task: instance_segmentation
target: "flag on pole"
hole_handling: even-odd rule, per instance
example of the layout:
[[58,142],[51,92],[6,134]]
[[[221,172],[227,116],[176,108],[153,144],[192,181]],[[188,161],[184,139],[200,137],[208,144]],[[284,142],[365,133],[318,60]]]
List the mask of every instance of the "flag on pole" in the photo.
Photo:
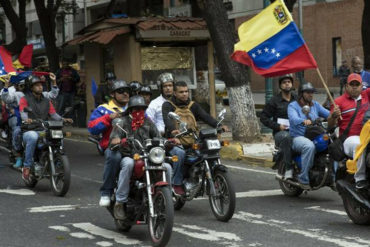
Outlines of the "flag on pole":
[[4,68],[7,73],[14,72],[15,70],[12,63],[12,55],[8,52],[10,51],[6,50],[4,46],[0,46],[0,56],[2,60],[2,65],[3,63]]
[[292,18],[287,8],[282,0],[277,0],[271,4],[254,17],[240,26],[238,30],[239,42],[234,45],[234,52],[231,57],[235,61],[252,67],[255,72],[266,77],[271,77],[299,71],[311,68],[317,68],[317,64]]

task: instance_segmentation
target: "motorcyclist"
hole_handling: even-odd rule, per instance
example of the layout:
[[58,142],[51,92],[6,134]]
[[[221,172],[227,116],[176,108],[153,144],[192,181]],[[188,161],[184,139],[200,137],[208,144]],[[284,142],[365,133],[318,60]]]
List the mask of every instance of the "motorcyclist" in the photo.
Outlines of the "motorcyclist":
[[[21,117],[19,111],[19,103],[21,98],[25,96],[24,92],[26,83],[26,81],[24,80],[17,83],[13,83],[9,88],[9,78],[6,78],[4,82],[4,88],[0,91],[2,101],[5,103],[9,114],[8,123],[12,131],[12,145],[14,150],[21,150],[21,131],[20,127],[21,123]],[[51,91],[47,92],[42,92],[43,96],[48,99],[56,99],[58,95],[59,91],[56,81],[56,76],[52,73],[50,73],[49,76],[52,82]],[[44,80],[38,76],[32,75],[27,80],[27,84],[39,82],[43,82]],[[15,168],[20,168],[22,165],[22,159],[19,152],[14,152],[16,159]]]
[[[110,147],[121,143],[121,153],[123,158],[120,163],[121,170],[119,174],[118,184],[116,192],[116,202],[114,208],[114,215],[116,219],[125,219],[126,204],[128,200],[130,185],[130,180],[134,166],[134,160],[132,159],[134,152],[132,148],[128,146],[126,133],[119,128],[115,126],[110,136]],[[137,95],[131,97],[128,104],[128,108],[118,125],[122,128],[127,131],[129,136],[132,136],[142,143],[147,139],[152,139],[156,137],[161,137],[161,136],[156,127],[145,115],[145,110],[147,106],[142,96]],[[170,165],[165,163],[164,165],[167,169],[167,181],[170,185],[171,179],[172,169]]]
[[165,127],[162,114],[162,107],[163,103],[167,101],[173,94],[173,88],[175,80],[173,74],[171,73],[166,72],[159,75],[157,80],[159,84],[159,88],[161,93],[161,95],[156,98],[157,99],[152,100],[148,107],[146,111],[147,116],[152,120],[157,127],[159,131],[162,135],[164,135]]
[[265,106],[260,116],[260,121],[266,126],[272,129],[275,142],[275,144],[282,152],[285,169],[284,179],[291,179],[293,175],[291,164],[292,160],[291,148],[292,144],[292,139],[289,133],[289,124],[287,108],[290,103],[296,100],[297,96],[292,93],[293,83],[293,74],[287,74],[279,77],[279,87],[281,91],[278,95],[274,96]]
[[102,104],[108,103],[110,99],[110,93],[109,91],[113,81],[116,80],[116,77],[114,73],[112,72],[107,72],[105,75],[105,83],[101,84],[100,84],[94,97],[95,101],[95,105],[98,106]]
[[[292,148],[295,152],[301,153],[302,159],[303,160],[300,174],[298,176],[298,181],[301,185],[301,188],[306,190],[311,188],[309,182],[309,171],[313,165],[315,153],[315,146],[313,142],[305,136],[306,127],[310,125],[319,117],[327,118],[329,128],[335,125],[335,119],[341,115],[338,107],[336,107],[332,114],[319,103],[313,100],[313,94],[316,90],[310,82],[308,82],[301,84],[299,91],[298,100],[289,104],[288,109],[288,114],[290,125],[290,134],[293,139]],[[309,112],[303,112],[302,108],[307,105],[311,108]]]
[[130,88],[124,80],[114,80],[111,86],[110,91],[111,100],[106,104],[101,105],[95,109],[91,115],[88,125],[88,129],[91,134],[96,135],[102,134],[103,136],[99,144],[104,151],[105,161],[103,179],[103,184],[100,189],[101,197],[98,205],[105,207],[110,205],[110,198],[116,185],[115,181],[119,170],[119,165],[121,158],[120,152],[108,149],[109,139],[112,129],[112,121],[120,116],[120,114],[126,110],[129,100]]
[[[21,98],[19,104],[19,108],[22,120],[27,126],[27,130],[23,135],[23,141],[25,145],[25,154],[24,167],[22,171],[22,178],[25,180],[29,180],[30,170],[33,164],[33,157],[39,135],[35,130],[39,127],[38,123],[33,121],[37,120],[35,119],[47,120],[49,116],[54,120],[63,120],[63,122],[73,123],[72,119],[67,118],[63,118],[57,114],[50,99],[44,97],[43,92],[43,88],[42,81],[37,77],[33,77],[30,82],[30,88],[31,92],[26,93],[24,97]],[[33,110],[29,112],[24,111],[27,106]],[[21,150],[15,150],[19,152]]]
[[138,95],[142,86],[140,82],[136,81],[131,81],[129,85],[131,89],[131,93],[132,97],[134,95]]
[[[217,127],[217,120],[204,111],[199,104],[189,99],[189,90],[186,82],[182,81],[177,81],[174,86],[174,94],[168,101],[164,102],[162,108],[163,118],[165,125],[165,137],[172,138],[181,132],[177,128],[173,120],[168,117],[168,112],[176,112],[178,110],[182,111],[187,116],[186,119],[181,119],[187,122],[188,127],[196,131],[197,127],[196,121],[201,120],[213,127]],[[179,147],[175,147],[174,149],[170,151],[171,155],[178,155],[178,162],[174,163],[173,186],[175,193],[181,195],[185,194],[183,187],[183,168],[185,155],[185,151]],[[185,149],[189,147],[185,141],[181,140],[175,139],[178,143],[183,145]],[[227,131],[228,130],[227,126],[222,126],[223,129]]]
[[144,99],[146,104],[149,105],[151,101],[151,94],[152,96],[151,88],[148,86],[142,86],[139,91],[139,95],[141,95]]
[[[340,110],[342,118],[337,120],[341,135],[347,127],[358,105],[359,108],[356,116],[350,128],[347,138],[344,140],[343,145],[345,154],[350,157],[355,157],[356,149],[360,142],[360,134],[362,127],[364,117],[369,107],[370,87],[362,91],[363,85],[361,75],[353,73],[348,76],[345,86],[345,94],[335,99],[335,102],[338,106]],[[368,187],[369,185],[366,179],[366,173],[365,154],[362,154],[357,161],[357,170],[354,176],[356,183],[356,189],[362,189]]]

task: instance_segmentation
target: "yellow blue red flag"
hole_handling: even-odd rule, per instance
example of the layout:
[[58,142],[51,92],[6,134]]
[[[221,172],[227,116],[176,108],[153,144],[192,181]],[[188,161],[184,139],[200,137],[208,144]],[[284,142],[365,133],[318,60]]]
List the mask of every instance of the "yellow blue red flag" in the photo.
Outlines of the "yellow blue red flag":
[[277,0],[271,4],[254,17],[241,25],[238,30],[239,42],[234,45],[234,52],[231,57],[235,61],[252,67],[256,73],[266,77],[278,76],[284,74],[291,73],[311,68],[317,68],[317,64],[292,18],[292,17],[282,0]]

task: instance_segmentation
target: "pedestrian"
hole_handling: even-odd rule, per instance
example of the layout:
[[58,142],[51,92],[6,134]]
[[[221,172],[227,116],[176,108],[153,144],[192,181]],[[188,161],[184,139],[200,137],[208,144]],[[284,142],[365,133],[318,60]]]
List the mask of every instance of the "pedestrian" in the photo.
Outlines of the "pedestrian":
[[344,60],[343,59],[342,64],[339,69],[338,76],[339,74],[340,84],[340,94],[341,96],[343,92],[343,88],[346,83],[347,78],[350,73],[350,69],[348,65],[346,60]]
[[351,62],[352,72],[355,73],[360,74],[361,76],[363,88],[363,90],[370,87],[370,72],[364,70],[362,61],[359,56],[356,56],[352,58],[352,64]]

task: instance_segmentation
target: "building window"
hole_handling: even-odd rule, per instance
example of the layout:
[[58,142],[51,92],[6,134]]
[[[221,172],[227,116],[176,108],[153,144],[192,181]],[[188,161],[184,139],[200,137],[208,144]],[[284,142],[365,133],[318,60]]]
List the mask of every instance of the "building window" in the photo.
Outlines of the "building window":
[[341,39],[340,37],[336,37],[332,39],[333,57],[333,74],[334,76],[338,76],[339,67],[341,66],[342,60],[342,52]]

